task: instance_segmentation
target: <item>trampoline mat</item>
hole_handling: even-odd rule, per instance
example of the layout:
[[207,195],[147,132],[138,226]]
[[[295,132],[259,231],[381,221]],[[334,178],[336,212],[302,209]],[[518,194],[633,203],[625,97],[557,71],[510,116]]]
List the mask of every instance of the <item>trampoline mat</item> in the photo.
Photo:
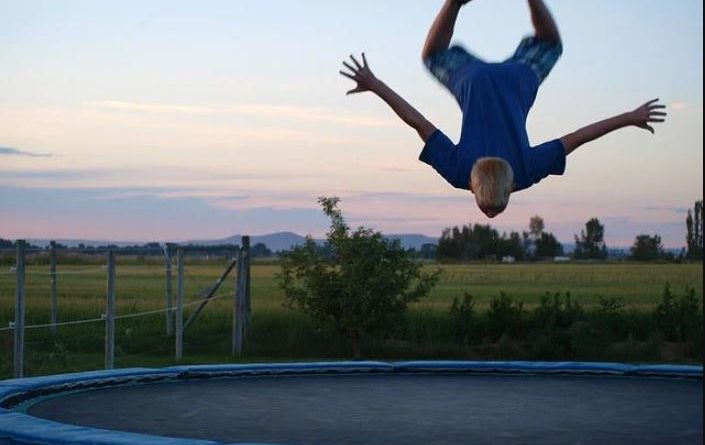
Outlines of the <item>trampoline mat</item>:
[[69,424],[165,436],[235,442],[254,442],[323,445],[353,444],[398,445],[429,443],[437,444],[520,443],[574,444],[581,443],[703,443],[703,389],[701,380],[691,380],[625,377],[518,375],[391,374],[365,375],[333,375],[246,377],[185,381],[90,390],[47,399],[33,405],[27,410],[30,415]]

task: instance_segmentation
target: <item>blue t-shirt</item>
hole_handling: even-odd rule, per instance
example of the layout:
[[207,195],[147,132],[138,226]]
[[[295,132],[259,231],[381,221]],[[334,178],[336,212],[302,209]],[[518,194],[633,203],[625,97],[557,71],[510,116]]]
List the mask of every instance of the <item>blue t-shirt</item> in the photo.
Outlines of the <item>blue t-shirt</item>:
[[462,135],[456,147],[445,134],[438,130],[429,138],[419,158],[423,162],[429,164],[453,186],[462,189],[469,189],[470,172],[477,159],[484,157],[498,157],[507,161],[512,167],[514,173],[515,191],[526,189],[551,174],[560,176],[564,173],[566,155],[561,140],[554,140],[534,147],[530,146],[526,129],[526,118],[537,94],[539,83],[537,76],[528,65],[511,60],[500,63],[489,63],[478,61],[468,64],[453,72],[448,82],[448,87],[456,98],[463,112]]

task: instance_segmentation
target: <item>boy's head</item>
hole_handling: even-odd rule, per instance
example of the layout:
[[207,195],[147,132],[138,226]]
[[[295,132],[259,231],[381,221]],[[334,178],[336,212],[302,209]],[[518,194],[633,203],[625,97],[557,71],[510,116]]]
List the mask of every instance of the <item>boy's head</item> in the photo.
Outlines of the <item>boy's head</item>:
[[477,160],[472,168],[470,178],[470,188],[474,193],[478,206],[489,218],[493,218],[505,210],[508,203],[510,194],[513,190],[513,171],[511,166],[504,159],[493,157],[485,157]]

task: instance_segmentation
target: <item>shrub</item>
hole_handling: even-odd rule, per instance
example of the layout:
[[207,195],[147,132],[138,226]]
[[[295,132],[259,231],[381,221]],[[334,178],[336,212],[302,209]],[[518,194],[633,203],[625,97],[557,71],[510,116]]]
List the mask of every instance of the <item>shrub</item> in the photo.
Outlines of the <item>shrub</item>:
[[540,302],[533,313],[535,323],[546,333],[553,335],[559,330],[567,328],[578,320],[584,318],[584,312],[581,305],[577,301],[573,303],[570,292],[566,293],[564,298],[558,293],[552,295],[548,292],[541,297]]
[[524,349],[518,341],[506,334],[502,334],[498,341],[495,352],[495,357],[499,359],[512,360],[523,359],[525,354]]
[[605,348],[608,344],[606,337],[598,332],[592,324],[586,321],[576,321],[568,330],[570,338],[570,347],[573,357],[584,358],[591,358],[593,359],[600,358]]
[[500,292],[500,296],[493,298],[490,302],[490,308],[487,314],[488,330],[492,340],[497,340],[505,334],[511,338],[519,338],[523,332],[524,310],[522,302],[513,299],[507,296],[505,292]]
[[386,336],[401,330],[408,303],[424,297],[437,282],[440,273],[428,274],[422,273],[420,264],[412,260],[397,240],[389,241],[380,233],[363,227],[351,232],[337,206],[339,200],[335,198],[318,198],[325,214],[332,220],[327,239],[331,254],[324,255],[310,237],[304,246],[296,248],[282,256],[281,266],[282,272],[277,276],[284,291],[285,305],[298,309],[315,319],[333,327],[347,338],[355,358],[359,358],[368,336]]
[[580,303],[572,301],[569,291],[564,298],[558,293],[552,295],[548,292],[542,296],[539,304],[533,312],[533,326],[537,336],[536,341],[542,356],[557,356],[571,348],[571,340],[569,329],[574,323],[584,318],[584,313]]
[[677,298],[671,291],[669,285],[666,285],[663,292],[662,301],[657,307],[654,313],[657,325],[667,341],[684,342],[702,342],[703,320],[700,304],[695,295],[695,290],[692,288],[687,289],[683,297]]
[[466,292],[464,295],[463,302],[459,303],[458,299],[454,298],[453,302],[450,309],[450,314],[454,337],[459,345],[466,345],[478,339],[480,331],[477,326],[477,322],[474,310],[475,303],[471,294]]
[[599,296],[598,306],[593,315],[593,322],[596,328],[598,328],[602,334],[611,339],[620,339],[624,337],[626,328],[623,323],[624,307],[624,301],[620,298]]

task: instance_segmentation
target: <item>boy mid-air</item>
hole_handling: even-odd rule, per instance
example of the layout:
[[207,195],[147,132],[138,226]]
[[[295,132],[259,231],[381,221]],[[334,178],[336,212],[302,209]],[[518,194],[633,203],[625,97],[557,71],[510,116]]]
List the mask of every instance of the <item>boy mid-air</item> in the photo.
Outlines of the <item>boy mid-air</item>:
[[350,72],[339,72],[358,83],[348,94],[371,91],[384,100],[402,120],[415,129],[425,144],[419,159],[430,165],[453,186],[473,192],[479,207],[491,219],[506,209],[511,193],[530,187],[549,175],[560,175],[564,173],[566,156],[582,145],[620,128],[635,126],[654,133],[651,123],[665,121],[664,106],[653,100],[632,111],[595,123],[555,140],[531,148],[526,129],[526,120],[539,88],[562,53],[561,37],[552,17],[542,0],[528,0],[535,34],[522,40],[512,57],[502,63],[488,63],[472,55],[459,46],[449,46],[460,8],[471,0],[446,0],[429,32],[421,57],[430,71],[455,97],[463,112],[462,131],[459,143],[455,144],[415,109],[371,72],[363,52],[361,64],[353,55],[350,63],[342,62]]

